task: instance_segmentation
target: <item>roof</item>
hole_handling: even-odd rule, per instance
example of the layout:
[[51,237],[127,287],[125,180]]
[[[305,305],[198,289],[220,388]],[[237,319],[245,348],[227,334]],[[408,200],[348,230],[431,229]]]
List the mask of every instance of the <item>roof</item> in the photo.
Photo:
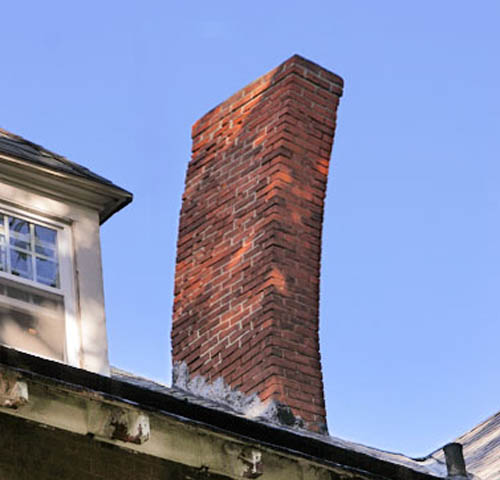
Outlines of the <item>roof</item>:
[[86,178],[106,185],[115,185],[107,179],[74,162],[69,160],[63,156],[59,155],[48,150],[43,147],[0,128],[0,152],[20,158],[52,169]]
[[[498,480],[500,477],[500,411],[466,433],[457,438],[455,442],[462,444],[467,471],[469,473],[481,480]],[[438,450],[430,455],[429,459],[434,459],[436,462],[445,463],[444,455],[442,450]]]
[[13,370],[22,377],[44,383],[49,393],[51,384],[87,394],[94,398],[101,397],[115,402],[119,401],[161,415],[166,415],[189,425],[197,425],[210,430],[250,441],[296,457],[302,457],[319,463],[360,473],[364,472],[383,478],[403,478],[407,480],[431,480],[446,476],[433,469],[434,459],[421,461],[409,458],[403,455],[386,452],[325,435],[284,427],[263,419],[249,419],[230,407],[192,394],[177,388],[170,387],[115,369],[111,378],[41,358],[0,345],[0,364]]
[[7,155],[33,164],[40,167],[56,172],[69,175],[101,186],[108,187],[121,197],[114,205],[101,215],[101,223],[118,210],[122,208],[132,200],[132,194],[105,178],[95,173],[83,166],[69,160],[65,157],[50,151],[41,146],[0,128],[0,154]]
[[279,424],[268,416],[250,417],[236,404],[231,404],[222,400],[217,401],[180,388],[167,386],[163,384],[114,367],[111,367],[111,377],[135,385],[141,388],[173,396],[178,399],[193,405],[200,406],[243,418],[250,418],[255,422],[299,436],[305,442],[315,440],[322,443],[326,446],[331,446],[367,457],[407,468],[415,472],[436,477],[446,477],[446,466],[432,458],[413,459],[400,453],[394,453],[363,445],[332,436],[313,432],[305,429],[289,427]]

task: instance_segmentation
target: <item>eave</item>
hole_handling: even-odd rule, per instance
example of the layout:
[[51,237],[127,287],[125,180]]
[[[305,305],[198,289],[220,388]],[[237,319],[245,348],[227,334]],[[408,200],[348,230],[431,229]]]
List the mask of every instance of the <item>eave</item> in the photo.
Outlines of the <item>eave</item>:
[[[44,386],[44,390],[50,397],[56,391],[67,391],[86,401],[97,401],[132,406],[159,418],[169,419],[190,428],[199,428],[220,436],[267,449],[288,458],[302,460],[349,476],[353,475],[359,478],[376,478],[418,480],[429,480],[441,478],[433,475],[349,449],[337,446],[299,433],[255,421],[225,412],[192,403],[164,392],[149,390],[133,384],[53,362],[0,346],[0,365],[15,372],[21,379]],[[21,408],[17,414],[23,415]],[[28,419],[38,421],[28,415]]]
[[133,197],[131,193],[119,187],[46,167],[18,158],[0,152],[0,179],[8,183],[25,188],[61,201],[75,203],[98,211],[101,224],[132,201]]

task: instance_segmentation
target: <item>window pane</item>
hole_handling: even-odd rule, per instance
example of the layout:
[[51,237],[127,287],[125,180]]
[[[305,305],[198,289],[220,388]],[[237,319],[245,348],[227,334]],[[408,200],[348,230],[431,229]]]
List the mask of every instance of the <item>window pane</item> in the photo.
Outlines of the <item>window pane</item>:
[[[0,271],[4,271],[16,276],[32,280],[52,287],[59,288],[58,260],[57,247],[58,230],[33,223],[14,216],[8,216],[0,212]],[[35,268],[34,261],[37,263]]]
[[42,245],[37,244],[36,243],[35,248],[36,253],[47,257],[55,259],[56,258],[56,254],[55,249]]
[[[30,292],[21,286],[15,285],[17,284],[6,283],[4,288],[5,288],[4,294],[10,298],[17,300],[23,301],[30,304]],[[3,283],[3,278],[2,281]]]
[[[5,236],[1,234],[0,235],[0,271],[6,271],[7,269],[6,257],[6,253]],[[0,214],[0,218],[4,218],[1,216]]]
[[8,298],[21,301],[22,302],[47,309],[52,311],[52,314],[59,315],[63,315],[63,298],[59,295],[47,292],[31,286],[21,284],[17,282],[0,277],[0,303],[5,302],[5,298],[1,298],[2,296]]
[[57,231],[52,229],[47,228],[39,225],[35,225],[35,249],[36,253],[52,258],[56,258],[56,249]]
[[32,294],[30,300],[33,305],[39,306],[44,308],[50,310],[59,315],[63,315],[63,301],[61,297],[57,295],[52,295],[47,292],[42,292],[40,295],[36,294]]
[[35,225],[35,238],[38,243],[54,246],[56,245],[57,231],[49,228],[38,225]]
[[27,221],[19,219],[15,217],[9,217],[9,222],[10,244],[18,248],[28,250],[30,249],[30,231],[29,224]]
[[46,285],[53,287],[58,287],[58,272],[57,263],[49,260],[42,259],[37,257],[36,260],[37,281]]
[[26,235],[13,232],[10,232],[10,242],[11,246],[21,249],[28,250],[30,250],[30,239],[29,235]]
[[13,217],[9,217],[9,229],[11,232],[15,232],[21,234],[29,234],[29,224],[27,221]]
[[6,257],[6,249],[4,245],[0,244],[0,271],[5,271],[7,270]]
[[10,250],[11,273],[18,276],[29,279],[33,279],[32,264],[32,257],[30,254],[13,249]]

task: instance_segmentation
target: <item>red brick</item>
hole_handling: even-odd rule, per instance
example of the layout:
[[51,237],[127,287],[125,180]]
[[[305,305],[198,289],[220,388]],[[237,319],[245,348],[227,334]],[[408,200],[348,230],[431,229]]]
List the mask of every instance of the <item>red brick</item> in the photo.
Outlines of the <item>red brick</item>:
[[324,405],[318,339],[318,295],[323,207],[337,107],[343,84],[339,77],[300,57],[294,56],[283,64],[241,90],[193,124],[193,156],[188,168],[179,228],[172,338],[173,359],[188,361],[192,375],[202,374],[213,380],[221,374],[226,382],[247,393],[256,392],[264,399],[273,398],[289,405],[295,413],[308,421],[325,423]]

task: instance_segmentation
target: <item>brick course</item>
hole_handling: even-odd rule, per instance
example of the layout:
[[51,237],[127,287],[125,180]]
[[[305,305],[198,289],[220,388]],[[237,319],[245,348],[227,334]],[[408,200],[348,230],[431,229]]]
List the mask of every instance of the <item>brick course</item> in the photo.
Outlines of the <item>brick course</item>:
[[319,280],[323,210],[330,156],[335,128],[336,112],[343,85],[342,78],[298,56],[294,56],[278,67],[241,90],[197,121],[192,128],[192,157],[188,167],[179,228],[172,337],[173,360],[186,362],[192,375],[201,374],[211,381],[220,376],[232,386],[246,393],[258,392],[262,400],[274,399],[288,405],[314,429],[326,424],[318,338]]

